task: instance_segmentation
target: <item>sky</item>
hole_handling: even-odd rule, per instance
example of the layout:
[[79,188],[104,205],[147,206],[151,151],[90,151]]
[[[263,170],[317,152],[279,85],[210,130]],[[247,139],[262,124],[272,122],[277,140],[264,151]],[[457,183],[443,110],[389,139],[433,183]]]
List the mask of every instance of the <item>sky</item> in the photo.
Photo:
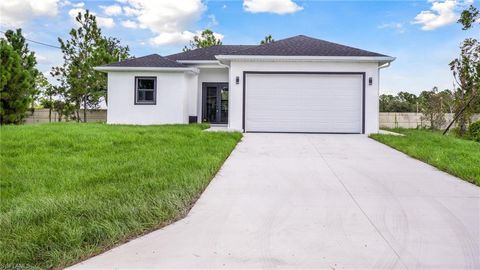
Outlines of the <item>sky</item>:
[[[451,60],[458,56],[460,43],[467,37],[480,37],[479,27],[463,32],[457,21],[461,11],[471,4],[478,5],[471,0],[384,1],[354,1],[248,0],[221,1],[217,0],[119,0],[102,1],[92,0],[85,1],[63,0],[0,0],[0,31],[21,27],[27,39],[59,47],[58,38],[66,39],[71,28],[76,26],[73,16],[88,9],[95,14],[104,35],[119,38],[122,44],[129,46],[131,54],[137,57],[155,53],[165,55],[180,52],[192,37],[209,27],[224,44],[257,44],[269,33],[276,40],[301,34],[392,56],[397,58],[389,68],[381,70],[380,92],[390,94],[405,91],[417,94],[436,86],[440,89],[452,89],[453,77],[448,65]],[[52,66],[60,65],[63,61],[60,49],[30,42],[29,46],[36,54],[40,70],[48,75]]]

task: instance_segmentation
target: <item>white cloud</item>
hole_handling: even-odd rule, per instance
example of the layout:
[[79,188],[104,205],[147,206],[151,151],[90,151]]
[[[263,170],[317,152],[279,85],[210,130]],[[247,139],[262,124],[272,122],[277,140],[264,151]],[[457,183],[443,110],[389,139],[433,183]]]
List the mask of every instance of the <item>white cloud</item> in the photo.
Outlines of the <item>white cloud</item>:
[[190,26],[195,22],[199,20],[201,15],[206,8],[200,0],[187,0],[165,1],[133,0],[129,0],[127,1],[131,8],[135,10],[131,14],[137,14],[137,19],[140,24],[144,25],[155,33],[170,32],[177,32]]
[[217,20],[215,15],[211,14],[209,15],[208,16],[209,21],[208,23],[208,27],[212,27],[218,25],[218,20]]
[[248,12],[255,13],[261,13],[263,12],[279,14],[283,14],[294,13],[304,9],[303,7],[298,5],[291,0],[244,0],[243,5],[244,10]]
[[72,2],[68,0],[63,0],[65,1],[61,1],[59,4],[60,7],[69,6],[75,7],[77,8],[86,6],[84,2],[78,2],[72,3]]
[[433,30],[443,26],[448,25],[454,23],[458,20],[459,16],[456,12],[457,7],[464,5],[456,0],[437,1],[439,0],[429,0],[432,4],[430,10],[425,10],[416,15],[414,19],[413,23],[422,25],[421,29],[427,31]]
[[40,1],[36,0],[5,0],[0,2],[0,11],[1,17],[0,24],[9,27],[21,27],[27,22],[35,17],[39,17],[43,16],[52,17],[56,16],[58,13],[58,9],[59,5],[58,0],[44,0]]
[[136,16],[140,15],[141,12],[139,10],[132,8],[128,6],[124,6],[126,7],[123,7],[123,11],[126,17],[127,16]]
[[82,15],[85,11],[85,9],[81,8],[73,8],[68,11],[68,15],[74,19],[78,14],[78,13],[82,13]]
[[108,16],[117,16],[122,14],[122,10],[121,6],[114,4],[116,5],[104,6],[100,6],[101,10],[102,8],[105,15],[106,14]]
[[[96,20],[99,27],[109,28],[113,28],[115,25],[115,23],[113,19],[111,18],[98,16],[93,12],[90,13],[96,16]],[[85,13],[85,9],[83,8],[73,8],[68,11],[68,14],[76,24],[75,17],[80,13],[82,14]]]
[[[151,39],[150,40],[150,44],[155,45],[166,45],[185,44],[192,40],[195,35],[200,35],[202,31],[198,31],[195,33],[188,31],[184,31],[182,32],[170,32],[161,33],[155,37]],[[214,33],[214,35],[217,39],[222,40],[224,36],[218,33]]]
[[126,20],[121,22],[121,25],[126,28],[135,29],[139,27],[137,23],[134,21],[130,20]]
[[77,2],[79,3],[74,3],[70,4],[74,7],[78,7],[76,8],[80,7],[84,7],[85,5],[85,3],[83,2]]
[[112,18],[102,17],[97,16],[96,18],[97,20],[98,25],[101,27],[109,28],[113,28],[115,25],[115,23],[113,19]]
[[404,33],[405,31],[405,27],[403,23],[393,22],[391,23],[386,23],[378,26],[379,29],[393,29],[399,32],[400,33]]
[[40,64],[44,64],[46,65],[51,63],[47,57],[41,54],[37,53],[36,54],[35,56],[37,61]]
[[[137,0],[117,0],[117,3],[120,3],[125,16],[131,17],[131,19],[122,22],[122,26],[129,28],[144,28],[149,30],[157,35],[150,39],[149,43],[153,45],[182,44],[186,44],[197,32],[189,30],[200,20],[202,13],[207,9],[201,0],[187,0],[165,1]],[[209,25],[212,26],[218,23],[215,17],[209,16]]]
[[183,31],[185,32],[166,32],[158,34],[156,37],[150,39],[150,44],[155,45],[168,45],[166,44],[172,45],[185,44],[194,37],[194,33],[187,31]]

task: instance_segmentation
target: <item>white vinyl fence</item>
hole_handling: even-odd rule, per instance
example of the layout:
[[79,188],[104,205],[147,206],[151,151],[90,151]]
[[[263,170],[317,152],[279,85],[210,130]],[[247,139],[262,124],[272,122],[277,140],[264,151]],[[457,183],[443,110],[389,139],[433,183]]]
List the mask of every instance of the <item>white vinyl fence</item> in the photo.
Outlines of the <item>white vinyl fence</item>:
[[[397,127],[406,128],[416,128],[422,126],[429,126],[429,121],[422,121],[422,113],[394,113],[396,112],[389,113],[381,112],[379,115],[380,128],[393,128]],[[25,124],[40,123],[48,123],[49,119],[48,115],[49,113],[48,109],[39,109],[35,110],[34,114],[29,116],[26,120]],[[107,116],[107,110],[87,110],[87,122],[106,122]],[[52,122],[58,122],[58,114],[52,111]],[[452,119],[454,114],[446,114],[445,116],[447,125]],[[472,121],[476,121],[480,119],[480,114],[476,114],[472,117]],[[83,117],[83,109],[80,112],[81,117]],[[62,121],[66,121],[63,118]]]
[[[33,114],[27,117],[25,122],[26,124],[43,123],[49,123],[49,109],[36,109]],[[87,110],[87,122],[105,122],[107,118],[107,110]],[[58,122],[58,113],[52,111],[51,118],[51,122]],[[80,110],[80,115],[83,119],[83,110]],[[65,121],[64,116],[61,121],[63,122]]]
[[[423,113],[404,113],[390,112],[392,113],[381,112],[379,118],[380,128],[396,128],[398,127],[403,128],[407,128],[428,127],[430,123],[422,119]],[[445,114],[446,123],[444,127],[450,123],[453,118],[454,114],[452,113]],[[472,122],[480,119],[480,114],[475,114],[472,118]]]

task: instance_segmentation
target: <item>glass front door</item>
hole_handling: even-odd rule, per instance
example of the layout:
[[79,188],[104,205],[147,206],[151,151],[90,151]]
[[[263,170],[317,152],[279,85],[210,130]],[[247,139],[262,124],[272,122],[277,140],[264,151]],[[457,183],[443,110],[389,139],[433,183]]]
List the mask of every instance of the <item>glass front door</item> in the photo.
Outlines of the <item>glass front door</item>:
[[202,110],[203,114],[203,122],[206,122],[214,124],[224,124],[228,123],[228,99],[229,95],[228,90],[228,83],[203,83],[203,106]]

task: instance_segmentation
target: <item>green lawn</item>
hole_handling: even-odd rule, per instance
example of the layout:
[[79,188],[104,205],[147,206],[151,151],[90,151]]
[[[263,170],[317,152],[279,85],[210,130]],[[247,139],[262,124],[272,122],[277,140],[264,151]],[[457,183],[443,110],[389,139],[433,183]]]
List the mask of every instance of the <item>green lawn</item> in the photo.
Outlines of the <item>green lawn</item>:
[[453,175],[480,186],[480,143],[472,141],[456,138],[452,136],[442,136],[441,133],[426,130],[406,129],[393,129],[394,132],[405,134],[407,136],[399,136],[375,134],[370,135],[371,138],[390,146],[415,158],[423,161]]
[[241,138],[241,133],[203,132],[207,125],[135,126],[120,126],[101,124],[79,124],[60,123],[50,124],[0,127],[0,268],[60,268],[93,255],[131,238],[165,225],[185,215]]

